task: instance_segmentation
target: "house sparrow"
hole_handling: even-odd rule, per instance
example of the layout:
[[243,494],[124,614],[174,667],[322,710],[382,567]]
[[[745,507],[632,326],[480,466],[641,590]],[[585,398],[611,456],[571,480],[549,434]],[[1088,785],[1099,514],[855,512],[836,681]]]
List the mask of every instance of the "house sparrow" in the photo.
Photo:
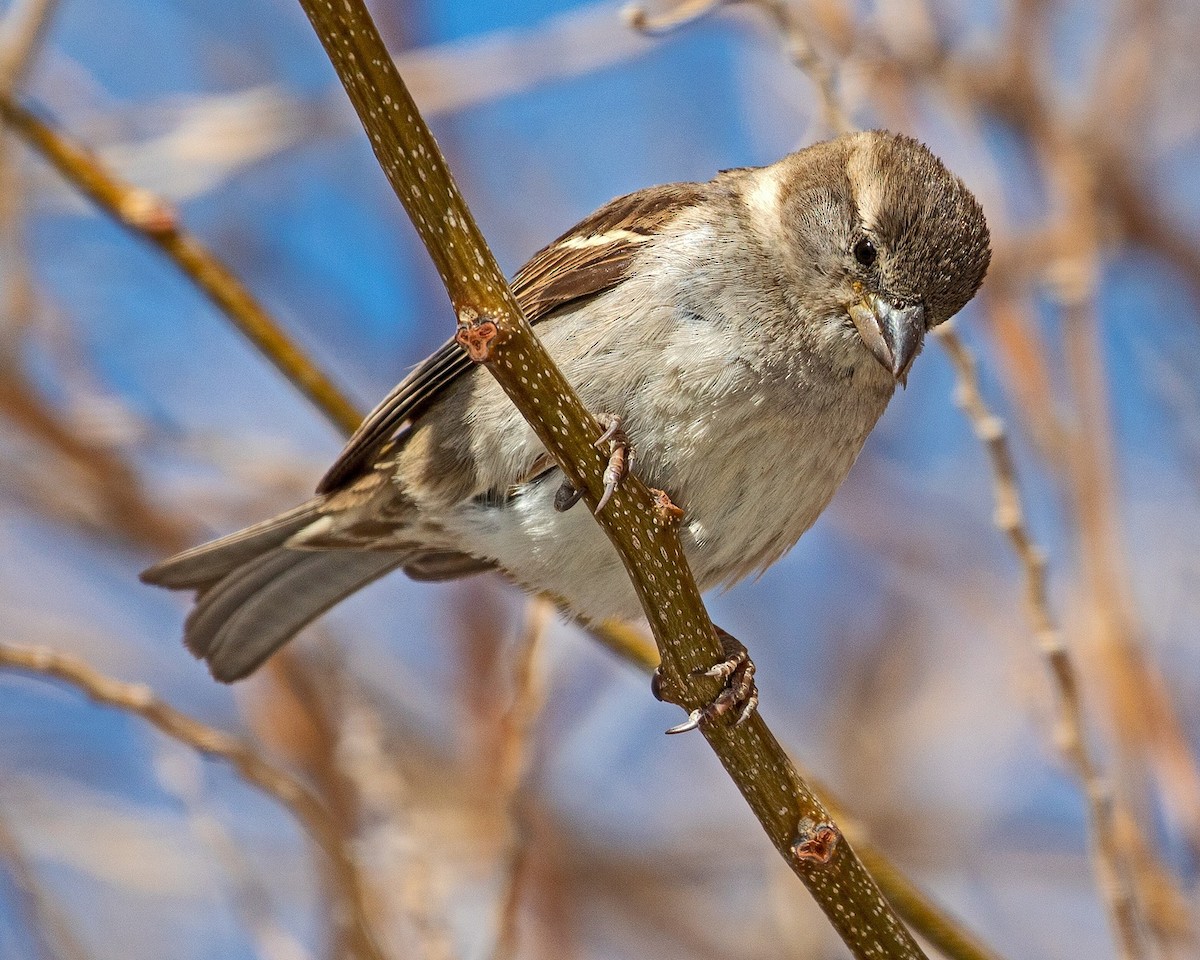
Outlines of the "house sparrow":
[[[958,312],[978,290],[990,262],[989,234],[981,208],[964,184],[918,141],[885,132],[866,132],[816,144],[766,167],[725,170],[709,182],[655,186],[612,201],[534,256],[516,275],[512,290],[543,343],[590,409],[610,415],[636,446],[636,472],[684,511],[679,534],[700,589],[731,584],[776,562],[816,520],[851,466],[896,387],[905,380],[928,330]],[[497,568],[530,590],[548,593],[583,621],[639,616],[641,607],[618,555],[586,509],[570,509],[572,492],[528,425],[491,377],[452,340],[415,368],[365,420],[309,501],[272,519],[168,559],[142,574],[145,582],[199,593],[185,629],[186,646],[223,682],[245,677],[310,621],[359,588],[399,567],[416,580],[444,580]]]

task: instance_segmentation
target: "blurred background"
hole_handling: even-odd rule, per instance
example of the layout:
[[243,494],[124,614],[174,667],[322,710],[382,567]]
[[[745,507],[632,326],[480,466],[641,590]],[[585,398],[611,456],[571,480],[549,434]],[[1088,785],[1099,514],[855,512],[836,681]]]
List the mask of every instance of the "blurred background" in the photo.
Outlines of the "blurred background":
[[[1118,948],[1092,856],[1084,791],[1060,749],[1065,736],[1016,557],[995,524],[988,454],[955,404],[955,371],[945,351],[931,344],[826,514],[791,553],[760,579],[708,599],[714,619],[748,644],[758,665],[763,715],[800,764],[833,790],[870,841],[1005,958],[1195,957],[1200,808],[1200,68],[1195,0],[821,0],[729,5],[655,36],[633,30],[608,0],[373,0],[373,13],[500,262],[511,274],[532,252],[611,197],[642,187],[770,161],[830,133],[817,86],[798,66],[820,56],[852,121],[922,137],[981,197],[995,238],[993,273],[957,327],[978,358],[981,392],[1006,423],[1030,529],[1047,553],[1051,608],[1079,673],[1087,742],[1116,801],[1109,846],[1137,915],[1139,952]],[[139,585],[136,572],[170,552],[299,503],[340,448],[342,437],[160,252],[98,212],[11,129],[0,129],[0,643],[64,652],[248,743],[319,796],[386,956],[434,958],[845,957],[845,950],[772,848],[700,736],[663,738],[679,711],[651,699],[646,674],[491,576],[444,586],[391,577],[345,603],[247,683],[219,687],[180,645],[186,598]],[[12,0],[0,3],[0,92],[32,107],[114,173],[167,203],[364,409],[453,331],[439,280],[383,176],[316,38],[295,0]],[[0,682],[0,957],[320,959],[361,955],[341,876],[289,810],[229,767],[57,681],[6,669]]]

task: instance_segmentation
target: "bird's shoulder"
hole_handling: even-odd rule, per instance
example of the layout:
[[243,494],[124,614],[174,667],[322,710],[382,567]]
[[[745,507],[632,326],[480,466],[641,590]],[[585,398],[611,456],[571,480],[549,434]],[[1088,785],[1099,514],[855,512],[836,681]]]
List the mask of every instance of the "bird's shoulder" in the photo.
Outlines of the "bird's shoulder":
[[[539,321],[555,311],[607,291],[626,279],[639,252],[656,238],[684,211],[705,201],[716,189],[710,183],[676,183],[647,188],[613,199],[537,252],[515,275],[511,286],[521,309],[531,324]],[[318,485],[319,494],[339,490],[372,466],[385,444],[395,439],[402,443],[402,434],[449,386],[474,366],[463,350],[452,338],[416,366],[365,419]]]

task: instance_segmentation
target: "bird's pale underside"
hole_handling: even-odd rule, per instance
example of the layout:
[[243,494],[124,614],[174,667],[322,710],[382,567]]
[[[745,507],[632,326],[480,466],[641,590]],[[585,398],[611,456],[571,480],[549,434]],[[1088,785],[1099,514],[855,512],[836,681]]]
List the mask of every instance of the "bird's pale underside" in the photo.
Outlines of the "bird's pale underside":
[[[957,312],[976,292],[988,264],[988,235],[982,212],[967,188],[918,142],[887,133],[863,133],[816,145],[768,167],[725,171],[709,183],[660,186],[615,200],[536,255],[514,278],[514,292],[549,352],[590,410],[618,417],[636,452],[636,472],[685,511],[680,536],[701,589],[730,584],[777,561],[818,517],[841,482],[919,349],[926,330]],[[413,371],[366,420],[309,502],[275,519],[169,559],[143,574],[147,582],[199,592],[185,631],[188,645],[222,681],[243,677],[308,622],[354,590],[398,567],[418,579],[448,579],[496,567],[529,589],[551,593],[582,619],[637,616],[641,608],[618,556],[586,509],[555,509],[563,477],[492,377],[451,341]]]

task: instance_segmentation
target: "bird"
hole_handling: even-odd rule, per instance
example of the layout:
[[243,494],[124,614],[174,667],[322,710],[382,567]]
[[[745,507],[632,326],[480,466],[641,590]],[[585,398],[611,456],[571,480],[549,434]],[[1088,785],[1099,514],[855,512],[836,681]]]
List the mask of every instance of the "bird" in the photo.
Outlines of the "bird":
[[[710,180],[653,186],[612,200],[533,256],[512,280],[513,294],[544,346],[586,405],[609,425],[603,437],[615,453],[636,450],[636,474],[682,511],[678,534],[700,589],[726,587],[766,569],[789,550],[825,509],[922,347],[927,332],[956,314],[979,290],[990,262],[990,237],[983,209],[966,185],[921,142],[906,135],[875,129],[810,145],[770,165],[723,170]],[[247,677],[301,629],[347,596],[396,569],[419,581],[441,581],[495,569],[528,590],[550,595],[581,623],[637,618],[642,609],[618,555],[544,448],[494,379],[452,339],[411,371],[361,424],[308,501],[273,518],[167,559],[142,573],[145,583],[197,593],[184,629],[186,647],[223,683]]]

